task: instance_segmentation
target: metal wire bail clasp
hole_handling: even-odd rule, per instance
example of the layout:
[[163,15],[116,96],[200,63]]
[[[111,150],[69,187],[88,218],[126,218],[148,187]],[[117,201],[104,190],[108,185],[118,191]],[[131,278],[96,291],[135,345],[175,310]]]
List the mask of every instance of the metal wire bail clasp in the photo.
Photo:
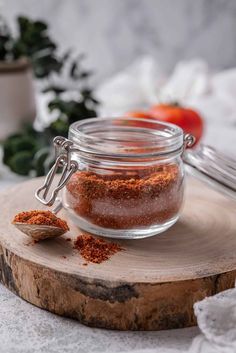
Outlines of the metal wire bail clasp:
[[[46,176],[45,180],[43,185],[37,189],[35,193],[35,197],[43,204],[48,206],[52,206],[55,201],[59,191],[64,187],[72,175],[78,168],[78,164],[75,160],[71,160],[71,147],[73,144],[73,142],[61,136],[58,136],[53,139],[55,150],[55,157],[56,159],[54,164]],[[56,187],[53,188],[49,197],[47,197],[56,174],[62,167],[61,176],[58,183]]]
[[183,146],[184,144],[184,151],[187,148],[189,148],[193,146],[196,140],[194,136],[192,134],[186,133],[184,135],[184,141]]

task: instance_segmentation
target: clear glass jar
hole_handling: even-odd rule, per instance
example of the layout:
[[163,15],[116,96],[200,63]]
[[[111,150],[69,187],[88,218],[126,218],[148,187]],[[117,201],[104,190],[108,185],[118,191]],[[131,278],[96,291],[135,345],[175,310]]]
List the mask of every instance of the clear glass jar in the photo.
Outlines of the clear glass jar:
[[[184,193],[184,172],[182,158],[185,141],[182,129],[174,125],[146,119],[121,117],[123,118],[96,118],[79,121],[71,125],[69,131],[69,140],[58,138],[55,142],[59,147],[59,158],[63,159],[60,164],[66,166],[60,181],[60,186],[53,196],[54,201],[59,189],[64,186],[62,199],[63,205],[75,223],[83,230],[98,235],[117,238],[141,238],[151,236],[163,232],[175,223],[179,217]],[[191,137],[187,143],[191,143]],[[46,204],[50,204],[49,200]]]

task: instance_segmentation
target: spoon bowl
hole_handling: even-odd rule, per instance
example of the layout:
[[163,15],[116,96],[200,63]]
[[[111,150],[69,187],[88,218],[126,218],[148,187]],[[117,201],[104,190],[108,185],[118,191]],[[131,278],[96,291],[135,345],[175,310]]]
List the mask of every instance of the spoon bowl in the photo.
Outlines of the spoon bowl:
[[66,231],[61,228],[53,226],[43,225],[28,224],[26,223],[17,222],[13,223],[16,228],[28,236],[32,238],[37,241],[43,240],[49,238],[54,238],[63,235]]

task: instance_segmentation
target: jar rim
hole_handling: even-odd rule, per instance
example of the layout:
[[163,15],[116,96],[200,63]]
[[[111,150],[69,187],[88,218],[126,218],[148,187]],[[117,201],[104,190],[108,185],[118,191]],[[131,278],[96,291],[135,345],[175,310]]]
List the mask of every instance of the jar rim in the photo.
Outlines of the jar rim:
[[132,118],[123,116],[117,117],[98,117],[81,120],[72,124],[69,129],[69,137],[80,151],[95,154],[101,156],[134,157],[157,156],[166,155],[172,153],[176,154],[182,151],[184,139],[184,134],[181,128],[173,124],[151,119],[140,118],[136,117]]

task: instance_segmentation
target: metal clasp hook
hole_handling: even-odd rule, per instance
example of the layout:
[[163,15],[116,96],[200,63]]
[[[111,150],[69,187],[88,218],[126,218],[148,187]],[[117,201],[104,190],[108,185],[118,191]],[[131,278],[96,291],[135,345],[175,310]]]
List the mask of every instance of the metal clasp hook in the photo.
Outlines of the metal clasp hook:
[[192,134],[186,133],[188,134],[184,134],[184,149],[188,148],[193,146],[196,140],[196,139]]
[[[71,160],[71,147],[73,144],[73,142],[62,137],[59,136],[54,138],[55,154],[56,160],[54,164],[48,173],[46,177],[43,185],[36,190],[35,196],[39,201],[45,205],[49,206],[53,205],[59,192],[66,184],[72,175],[78,168],[78,164],[75,160]],[[52,189],[51,196],[47,197],[49,192],[55,176],[59,169],[63,168],[60,179],[56,187]]]

